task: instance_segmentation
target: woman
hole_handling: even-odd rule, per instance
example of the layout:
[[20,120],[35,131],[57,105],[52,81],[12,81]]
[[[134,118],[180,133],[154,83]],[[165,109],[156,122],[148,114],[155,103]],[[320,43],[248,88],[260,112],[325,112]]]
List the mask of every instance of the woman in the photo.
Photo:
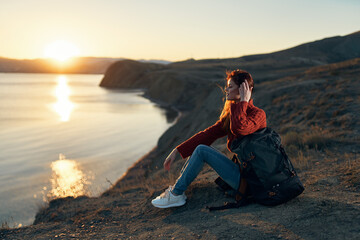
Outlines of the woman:
[[174,185],[169,187],[166,191],[156,198],[151,201],[155,207],[162,208],[181,206],[186,203],[186,197],[184,192],[201,170],[205,162],[211,166],[220,176],[220,177],[234,189],[238,189],[240,178],[240,171],[239,166],[220,152],[209,146],[217,139],[222,137],[227,136],[227,146],[229,150],[233,140],[239,137],[253,133],[259,129],[266,127],[266,116],[263,110],[254,106],[251,95],[254,85],[253,79],[248,72],[241,70],[235,70],[227,73],[226,101],[219,120],[213,125],[203,131],[199,132],[175,148],[164,161],[164,168],[170,171],[170,166],[176,158],[178,153],[184,158],[190,157],[182,169],[179,177]]

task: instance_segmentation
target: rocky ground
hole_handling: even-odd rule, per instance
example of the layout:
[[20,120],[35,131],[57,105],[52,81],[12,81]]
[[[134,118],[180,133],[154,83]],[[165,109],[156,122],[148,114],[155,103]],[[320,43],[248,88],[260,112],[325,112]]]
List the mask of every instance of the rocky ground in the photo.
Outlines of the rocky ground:
[[6,239],[157,239],[360,239],[360,187],[359,182],[360,162],[353,153],[345,159],[343,151],[335,153],[329,152],[314,151],[307,170],[298,171],[306,189],[303,194],[285,204],[274,207],[270,207],[254,204],[236,209],[210,212],[204,207],[220,205],[225,201],[233,201],[222,194],[213,182],[217,175],[210,168],[206,168],[187,191],[188,201],[186,205],[182,207],[169,209],[157,209],[151,205],[150,200],[162,192],[161,186],[165,188],[168,179],[159,179],[149,183],[143,182],[137,185],[118,187],[110,190],[101,197],[95,198],[62,199],[50,201],[50,207],[43,212],[41,217],[37,218],[38,224],[17,229],[4,229],[0,231],[0,237]]

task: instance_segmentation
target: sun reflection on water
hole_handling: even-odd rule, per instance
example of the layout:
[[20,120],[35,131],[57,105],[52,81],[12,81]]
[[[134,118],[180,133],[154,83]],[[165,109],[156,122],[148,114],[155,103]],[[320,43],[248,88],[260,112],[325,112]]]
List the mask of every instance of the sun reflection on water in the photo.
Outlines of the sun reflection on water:
[[79,169],[79,165],[76,161],[72,160],[65,159],[65,157],[63,154],[59,154],[59,159],[51,163],[52,173],[53,171],[52,178],[50,179],[52,187],[51,191],[48,192],[48,196],[50,199],[64,197],[73,196],[71,197],[76,197],[87,194],[86,187],[90,182],[85,174]]
[[57,103],[53,104],[53,108],[58,115],[60,116],[60,120],[64,122],[69,121],[70,115],[73,109],[74,109],[74,105],[69,99],[69,97],[71,93],[70,88],[68,85],[68,81],[66,77],[62,75],[57,77],[57,85],[54,93],[57,99]]

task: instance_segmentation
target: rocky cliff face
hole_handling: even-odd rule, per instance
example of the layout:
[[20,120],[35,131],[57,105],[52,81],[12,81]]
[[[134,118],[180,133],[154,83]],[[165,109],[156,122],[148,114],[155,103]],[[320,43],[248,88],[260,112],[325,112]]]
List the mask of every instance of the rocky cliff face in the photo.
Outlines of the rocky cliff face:
[[205,71],[204,67],[198,68],[194,68],[191,64],[186,67],[182,66],[162,65],[134,62],[136,61],[121,61],[112,65],[106,73],[100,85],[104,87],[139,88],[146,88],[146,96],[158,102],[163,106],[170,107],[174,107],[182,112],[180,119],[172,127],[167,130],[159,140],[157,145],[156,158],[161,160],[151,163],[154,168],[161,166],[163,160],[171,150],[187,137],[189,137],[197,130],[207,127],[211,122],[215,122],[220,112],[223,94],[220,86],[224,87],[224,71],[216,70]]
[[[225,86],[225,70],[242,69],[249,71],[253,76],[255,83],[255,90],[253,94],[254,104],[264,109],[267,113],[267,120],[269,125],[280,131],[293,124],[297,125],[293,131],[304,130],[310,126],[318,123],[321,117],[325,123],[329,113],[316,113],[315,105],[306,106],[314,102],[313,95],[308,93],[309,89],[317,93],[317,99],[326,99],[321,94],[320,88],[326,88],[326,84],[333,84],[336,79],[336,71],[353,67],[357,69],[358,59],[337,64],[327,65],[325,63],[348,59],[354,56],[360,56],[360,36],[359,32],[343,37],[335,37],[301,45],[291,49],[269,54],[257,55],[231,59],[224,59],[190,60],[164,65],[141,63],[133,61],[119,61],[110,66],[101,82],[100,86],[112,88],[146,88],[146,96],[161,103],[162,105],[175,107],[183,112],[180,119],[162,135],[158,142],[156,151],[152,155],[154,161],[150,161],[149,172],[154,173],[155,169],[162,169],[162,162],[172,149],[195,133],[215,123],[219,116],[223,103],[223,94],[221,89]],[[327,69],[327,77],[322,76],[323,69]],[[224,147],[224,141],[219,141],[220,146]],[[304,52],[304,48],[310,50]]]

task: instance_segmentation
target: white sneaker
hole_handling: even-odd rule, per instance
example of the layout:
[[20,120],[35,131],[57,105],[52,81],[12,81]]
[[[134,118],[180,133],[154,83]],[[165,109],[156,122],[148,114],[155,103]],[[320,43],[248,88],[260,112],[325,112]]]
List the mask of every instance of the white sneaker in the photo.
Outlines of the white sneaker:
[[172,186],[169,186],[169,188],[165,190],[165,192],[151,201],[152,205],[159,208],[165,208],[181,206],[185,204],[186,202],[186,198],[185,194],[175,196],[171,191],[172,190]]

